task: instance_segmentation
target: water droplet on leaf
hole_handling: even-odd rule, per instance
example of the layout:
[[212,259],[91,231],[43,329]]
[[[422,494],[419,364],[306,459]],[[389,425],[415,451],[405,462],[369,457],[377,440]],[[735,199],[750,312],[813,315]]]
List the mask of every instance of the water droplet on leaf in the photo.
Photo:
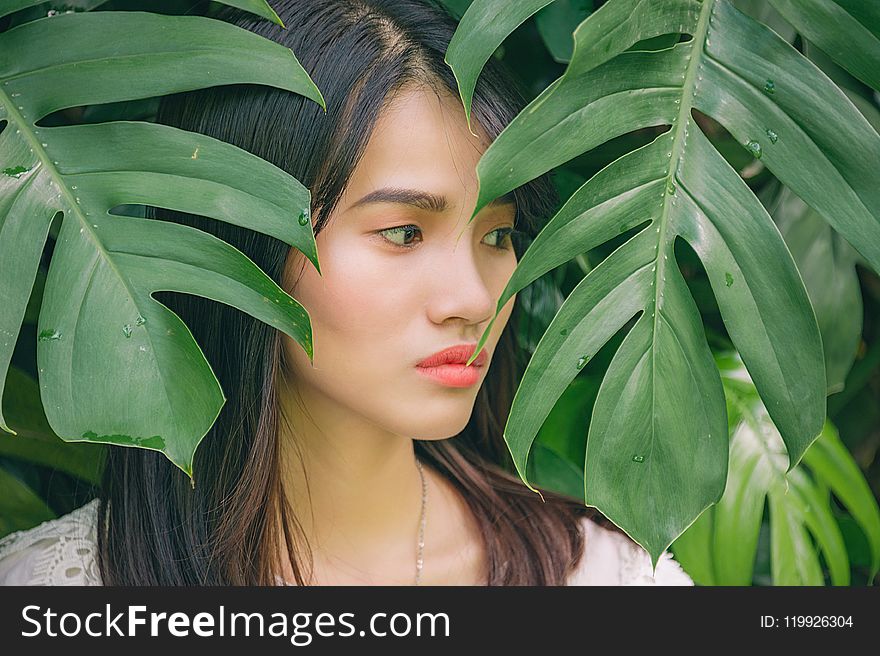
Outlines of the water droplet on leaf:
[[777,143],[778,139],[778,134],[774,131],[770,129],[766,129],[766,133],[769,139],[773,144]]
[[759,142],[752,140],[746,144],[746,148],[756,159],[760,159],[763,153],[762,148]]
[[773,95],[776,89],[774,81],[768,79],[764,86],[763,91],[769,95]]
[[733,285],[734,279],[732,275],[728,272],[726,272],[725,275],[725,282],[727,287],[729,287]]
[[41,331],[38,337],[38,341],[44,341],[57,340],[62,337],[61,333],[54,329],[46,329]]
[[589,356],[585,355],[578,359],[577,366],[578,370],[582,369],[587,363],[589,360]]
[[560,330],[560,335],[564,336],[568,334],[568,329],[564,328]]
[[299,225],[304,226],[306,226],[309,222],[308,216],[304,212],[300,214],[298,221]]
[[123,327],[123,332],[126,338],[130,338],[132,333],[132,328],[130,324],[125,324]]
[[14,167],[8,167],[3,170],[4,174],[8,176],[18,178],[25,173],[31,169],[23,166],[16,166]]
[[645,457],[642,455],[635,455],[632,457],[632,461],[635,462],[640,463],[644,462]]
[[136,326],[140,326],[144,324],[147,320],[142,316],[138,314],[136,320]]

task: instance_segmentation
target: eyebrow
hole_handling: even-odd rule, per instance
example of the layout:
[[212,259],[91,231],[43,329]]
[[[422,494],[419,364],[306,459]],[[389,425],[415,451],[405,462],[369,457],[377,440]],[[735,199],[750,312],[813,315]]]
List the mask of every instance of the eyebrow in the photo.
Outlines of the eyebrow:
[[[448,201],[446,197],[421,190],[401,188],[382,188],[369,193],[351,205],[348,210],[364,205],[375,203],[390,203],[407,205],[428,211],[439,213],[445,211],[448,207]],[[515,197],[512,191],[487,204],[487,206],[515,205]]]

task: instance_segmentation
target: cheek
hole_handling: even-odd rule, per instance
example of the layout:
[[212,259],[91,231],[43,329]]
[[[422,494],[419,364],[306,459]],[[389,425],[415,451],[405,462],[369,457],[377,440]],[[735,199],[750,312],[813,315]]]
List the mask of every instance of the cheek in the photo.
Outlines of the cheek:
[[[285,287],[307,310],[311,318],[315,356],[315,366],[323,369],[344,365],[349,368],[355,363],[370,359],[372,354],[386,342],[399,345],[402,336],[394,332],[400,330],[401,316],[413,311],[407,307],[408,291],[397,281],[400,277],[397,268],[376,258],[370,250],[358,245],[357,241],[339,237],[321,242],[322,234],[317,238],[323,277],[307,262],[300,276],[301,262],[296,265],[292,283]],[[305,353],[300,354],[306,364]]]

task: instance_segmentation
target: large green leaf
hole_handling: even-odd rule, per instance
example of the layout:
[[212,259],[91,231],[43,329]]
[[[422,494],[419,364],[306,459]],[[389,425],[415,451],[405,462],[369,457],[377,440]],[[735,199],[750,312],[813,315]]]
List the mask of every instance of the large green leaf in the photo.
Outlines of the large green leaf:
[[[306,188],[282,170],[245,151],[212,138],[162,125],[126,121],[44,128],[37,123],[51,112],[68,107],[137,99],[217,85],[245,83],[270,85],[303,95],[324,106],[321,95],[289,49],[234,25],[198,16],[166,16],[137,12],[96,12],[59,15],[29,22],[0,34],[0,120],[6,124],[0,136],[0,307],[0,380],[4,380],[52,219],[59,211],[63,217],[47,278],[39,319],[37,353],[42,400],[51,429],[66,441],[90,441],[160,450],[191,477],[194,451],[217,417],[226,397],[186,324],[150,295],[161,290],[196,294],[231,305],[289,334],[312,357],[311,326],[306,310],[237,249],[208,233],[180,224],[113,214],[110,209],[125,204],[152,205],[206,216],[269,234],[300,250],[319,268]],[[0,428],[10,429],[0,415]]]
[[[515,2],[488,2],[484,0],[476,0],[471,3],[462,17],[460,24],[448,46],[445,59],[448,63],[459,62],[453,68],[465,108],[469,129],[471,100],[479,73],[490,57],[506,36],[544,6],[550,4],[554,0],[519,0]],[[479,38],[467,38],[472,34],[479,35]]]
[[[282,22],[274,11],[265,0],[218,0],[220,3],[242,9],[268,19],[283,26]],[[24,9],[46,4],[46,0],[0,0],[0,17]],[[108,0],[76,0],[72,2],[65,2],[64,6],[72,6],[78,9],[90,9]]]
[[103,4],[109,0],[68,0],[62,5],[54,5],[46,0],[28,0],[24,2],[20,0],[13,0],[11,5],[7,2],[0,2],[0,11],[5,12],[10,11],[10,7],[18,6],[23,8],[17,10],[14,15],[10,17],[10,28],[22,23],[41,18],[54,16],[60,13],[71,13],[79,11],[89,11]]
[[[655,558],[704,510],[721,497],[728,468],[725,405],[718,373],[708,349],[699,316],[677,266],[674,245],[678,237],[688,242],[704,266],[726,327],[785,442],[791,470],[824,426],[826,384],[820,333],[801,277],[777,228],[749,188],[711,144],[693,118],[695,109],[717,120],[756,158],[831,224],[875,269],[880,270],[880,188],[875,181],[880,159],[880,137],[839,88],[777,33],[735,9],[727,0],[610,0],[577,27],[573,58],[566,71],[517,116],[486,151],[477,166],[480,190],[473,216],[495,198],[616,137],[641,128],[669,126],[655,141],[618,159],[585,183],[550,221],[527,250],[497,304],[499,312],[511,296],[549,270],[626,232],[629,239],[591,272],[567,300],[536,349],[514,401],[505,436],[523,481],[530,445],[545,416],[584,362],[622,327],[633,324],[600,389],[587,440],[585,499],[622,527]],[[474,79],[480,68],[460,54],[484,36],[465,13],[447,58],[459,81]],[[625,51],[635,43],[667,33],[688,34],[692,38],[660,51]],[[467,12],[500,12],[506,1],[476,0]],[[513,3],[509,23],[518,21],[527,3]],[[470,86],[459,88],[469,112]]]

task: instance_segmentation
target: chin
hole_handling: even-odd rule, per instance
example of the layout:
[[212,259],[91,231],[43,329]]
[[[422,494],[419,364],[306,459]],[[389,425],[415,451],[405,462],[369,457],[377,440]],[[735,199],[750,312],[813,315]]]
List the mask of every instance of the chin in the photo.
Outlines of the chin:
[[460,434],[467,425],[470,415],[462,421],[453,424],[447,421],[442,422],[436,429],[426,429],[411,431],[408,433],[415,439],[423,441],[437,441],[452,438]]

